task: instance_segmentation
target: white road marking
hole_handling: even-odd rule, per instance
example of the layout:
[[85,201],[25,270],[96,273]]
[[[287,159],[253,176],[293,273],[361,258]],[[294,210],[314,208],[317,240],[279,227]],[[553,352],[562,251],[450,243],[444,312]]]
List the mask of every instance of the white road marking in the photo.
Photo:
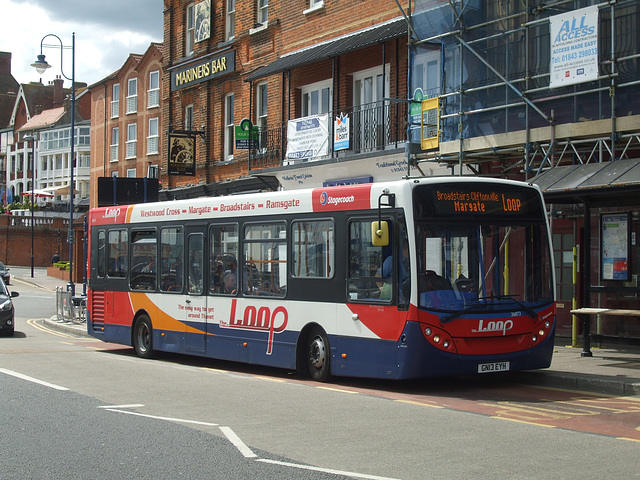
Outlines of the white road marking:
[[116,409],[131,408],[135,408],[144,407],[144,404],[126,404],[122,405],[112,405],[98,406],[98,408],[109,409]]
[[122,410],[115,408],[110,408],[100,407],[112,412],[121,413],[155,419],[174,422],[179,423],[183,423],[200,425],[205,426],[218,426],[218,424],[206,422],[184,419],[169,417],[165,417],[157,416]]
[[260,462],[307,470],[345,476],[362,479],[373,480],[398,480],[388,477],[384,477],[373,475],[364,474],[337,470],[317,467],[297,464],[272,460],[262,459],[256,460]]
[[0,372],[5,374],[41,385],[52,388],[57,390],[64,391],[69,390],[68,388],[57,385],[40,380],[9,370],[0,367]]
[[[260,462],[311,471],[315,471],[337,475],[347,476],[352,478],[370,480],[399,480],[393,478],[331,469],[311,466],[260,458],[250,449],[230,427],[220,426],[218,427],[226,437],[239,451],[245,458],[255,459]],[[217,424],[183,419],[142,414],[141,413],[121,410],[123,408],[133,408],[145,406],[142,404],[127,404],[129,405],[109,406],[98,406],[111,412],[121,413],[155,419],[175,422],[211,426],[218,426]]]
[[253,453],[251,449],[245,445],[243,441],[235,434],[231,428],[227,427],[220,427],[220,429],[227,438],[240,452],[245,458],[257,458],[257,455]]

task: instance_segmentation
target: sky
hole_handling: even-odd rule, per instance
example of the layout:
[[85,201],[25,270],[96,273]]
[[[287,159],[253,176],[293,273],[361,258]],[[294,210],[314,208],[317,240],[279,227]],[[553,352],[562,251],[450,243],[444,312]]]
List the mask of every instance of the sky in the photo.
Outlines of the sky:
[[[151,42],[163,42],[163,0],[0,0],[0,51],[12,53],[11,72],[16,81],[21,84],[41,80],[46,85],[61,73],[61,54],[60,43],[55,37],[49,36],[44,41],[43,53],[51,66],[41,77],[31,65],[36,61],[42,39],[50,33],[59,37],[64,47],[62,55],[63,72],[68,78],[72,78],[72,35],[75,31],[75,81],[92,85],[120,69],[131,53],[144,54]],[[64,88],[70,87],[72,83],[65,78]]]

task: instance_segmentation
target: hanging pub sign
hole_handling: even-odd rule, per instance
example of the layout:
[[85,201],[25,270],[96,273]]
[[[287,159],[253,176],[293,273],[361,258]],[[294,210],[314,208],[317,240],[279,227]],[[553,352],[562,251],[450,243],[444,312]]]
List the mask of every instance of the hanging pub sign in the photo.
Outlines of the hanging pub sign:
[[198,43],[210,38],[211,34],[211,0],[203,0],[195,4],[195,9],[194,14],[195,18],[194,39],[194,43]]
[[184,175],[195,176],[195,167],[196,153],[195,144],[196,138],[194,135],[186,133],[174,133],[169,133],[169,144],[168,175]]
[[230,50],[222,54],[210,56],[202,58],[196,63],[192,63],[185,67],[182,67],[172,71],[170,75],[171,81],[171,91],[174,91],[191,86],[231,73],[235,71],[235,50]]

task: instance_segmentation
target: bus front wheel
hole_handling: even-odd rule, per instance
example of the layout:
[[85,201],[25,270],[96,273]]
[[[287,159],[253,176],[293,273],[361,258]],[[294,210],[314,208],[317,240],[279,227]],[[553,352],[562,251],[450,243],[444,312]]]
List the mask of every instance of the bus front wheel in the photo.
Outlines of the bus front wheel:
[[315,327],[310,332],[308,339],[307,356],[306,354],[308,370],[311,378],[317,381],[324,382],[328,380],[330,376],[330,350],[328,337],[324,331],[319,327]]
[[135,353],[141,358],[151,358],[153,355],[152,327],[150,319],[145,315],[141,315],[136,321],[134,325],[133,342]]

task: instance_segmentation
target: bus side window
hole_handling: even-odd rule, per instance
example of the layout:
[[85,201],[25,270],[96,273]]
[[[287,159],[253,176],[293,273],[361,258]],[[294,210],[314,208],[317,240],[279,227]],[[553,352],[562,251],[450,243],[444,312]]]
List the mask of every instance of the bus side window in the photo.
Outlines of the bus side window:
[[100,230],[98,234],[98,244],[97,267],[97,276],[103,278],[105,277],[106,269],[106,234],[104,230]]
[[287,249],[286,226],[282,221],[257,224],[245,225],[243,241],[244,268],[241,274],[241,284],[242,292],[246,295],[259,295],[285,297],[287,289]]
[[125,278],[128,274],[128,265],[127,261],[128,255],[128,238],[126,230],[115,229],[108,232],[108,250],[107,273],[108,277]]
[[382,298],[381,294],[385,289],[385,283],[391,284],[391,279],[382,279],[383,260],[391,254],[391,249],[386,253],[384,248],[374,246],[372,237],[371,220],[351,221],[349,228],[349,255],[348,278],[348,295],[351,300],[381,301],[388,302],[391,298],[390,290],[387,298]]
[[238,244],[238,226],[234,224],[228,225],[211,225],[209,232],[209,243],[210,249],[209,256],[210,260],[209,293],[214,294],[228,295],[237,293],[237,279],[238,275],[237,266]]
[[183,263],[183,232],[182,227],[167,227],[161,229],[160,268],[161,281],[160,286],[161,291],[181,293],[183,289],[183,272],[184,268]]
[[189,275],[188,290],[190,294],[203,294],[204,277],[203,279],[203,234],[191,234],[188,238],[188,255]]
[[155,230],[150,230],[146,231],[132,231],[131,236],[131,260],[132,266],[131,270],[130,287],[133,290],[141,290],[154,291],[156,288],[156,259],[157,255],[156,246],[156,234]]

